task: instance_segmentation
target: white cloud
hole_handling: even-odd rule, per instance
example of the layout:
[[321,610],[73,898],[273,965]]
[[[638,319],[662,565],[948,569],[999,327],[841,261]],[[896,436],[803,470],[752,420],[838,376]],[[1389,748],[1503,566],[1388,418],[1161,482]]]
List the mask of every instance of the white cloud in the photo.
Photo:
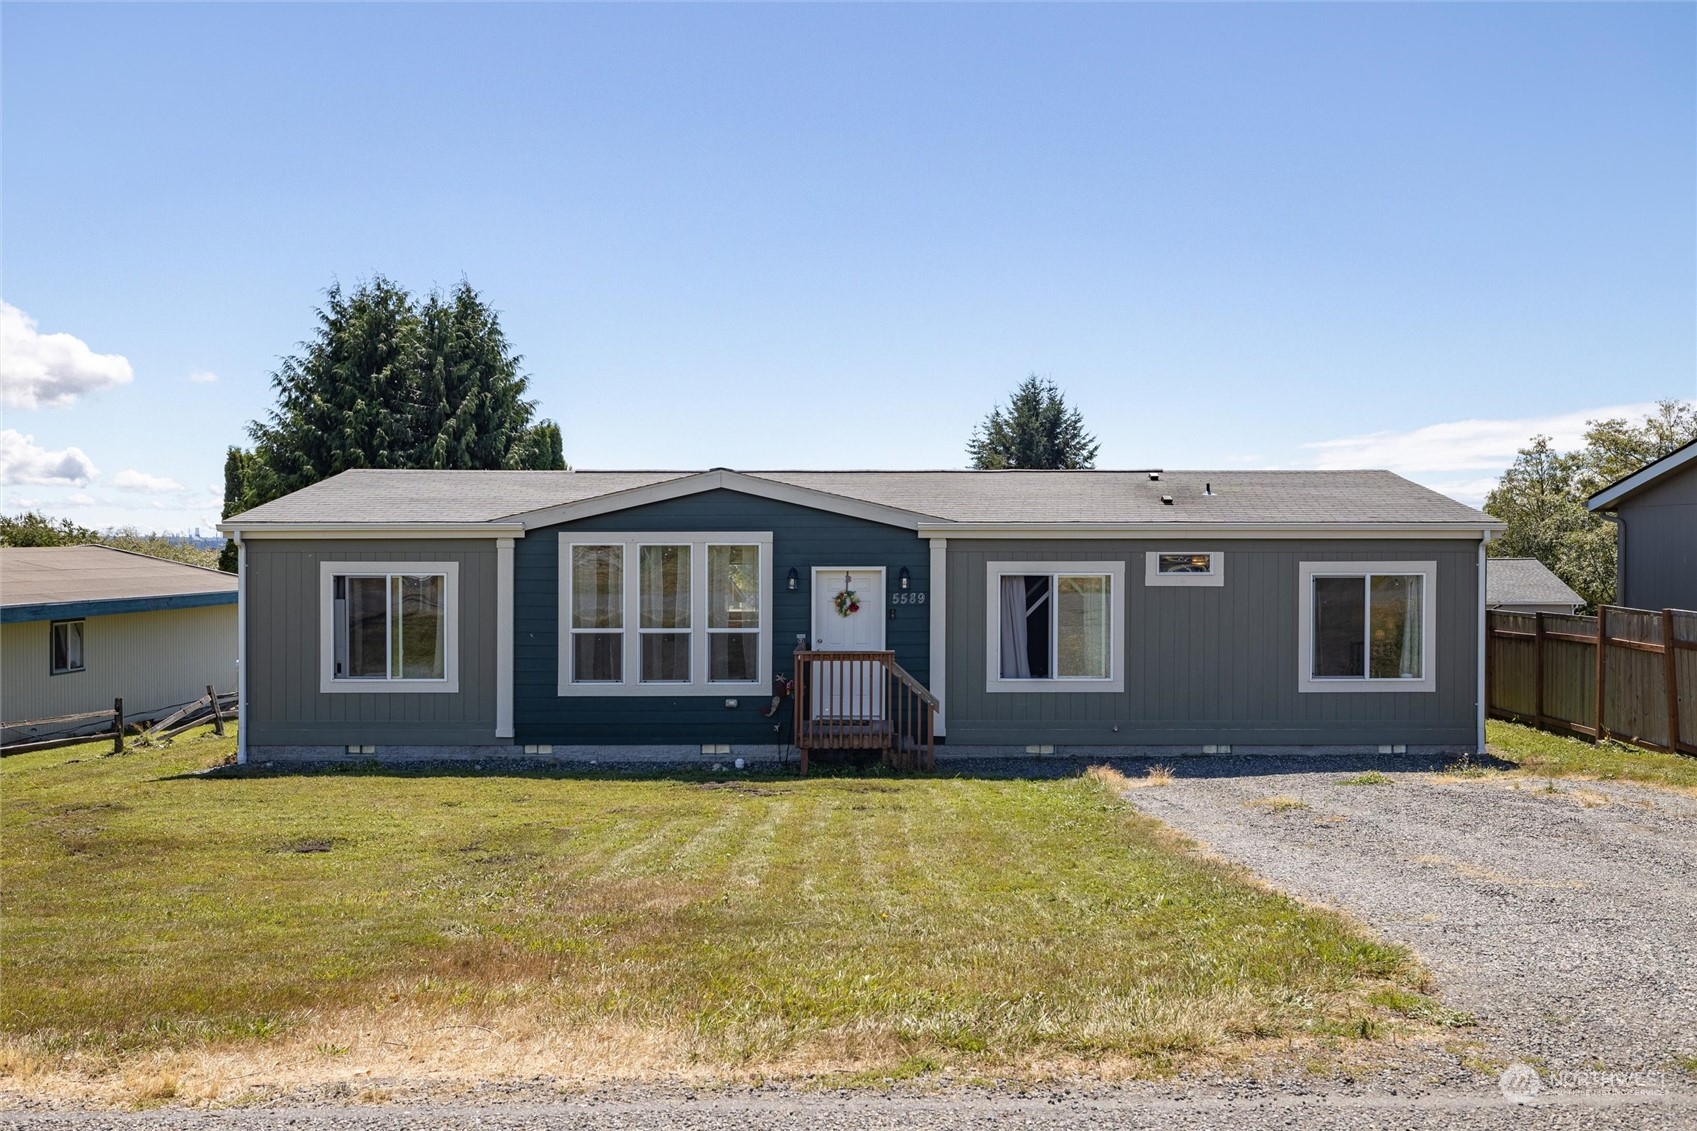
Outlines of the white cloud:
[[1557,451],[1580,448],[1588,422],[1616,418],[1639,421],[1656,409],[1653,403],[1605,406],[1549,415],[1494,420],[1474,419],[1429,425],[1406,430],[1389,430],[1302,445],[1309,453],[1302,464],[1323,469],[1383,468],[1393,471],[1471,506],[1479,506],[1518,453],[1536,435],[1548,435]]
[[13,408],[64,407],[86,394],[132,381],[133,371],[129,361],[119,354],[96,354],[81,340],[67,333],[40,334],[35,320],[13,305],[0,301],[0,403]]
[[33,436],[27,436],[11,429],[0,430],[0,484],[57,485],[83,486],[99,473],[84,452],[74,446],[57,451],[49,451],[35,444]]
[[1629,404],[1603,407],[1551,415],[1499,420],[1474,419],[1430,425],[1408,430],[1390,430],[1302,445],[1313,454],[1304,462],[1320,469],[1384,468],[1403,474],[1417,473],[1502,470],[1512,462],[1518,450],[1537,434],[1549,435],[1558,451],[1579,447],[1588,421],[1620,417],[1639,420],[1656,408],[1654,404]]
[[110,481],[111,486],[118,489],[157,494],[182,492],[186,489],[181,483],[171,478],[153,475],[133,469],[125,469],[114,475]]
[[207,370],[197,370],[188,374],[187,380],[194,383],[203,383],[207,384],[214,383],[219,379],[217,374]]

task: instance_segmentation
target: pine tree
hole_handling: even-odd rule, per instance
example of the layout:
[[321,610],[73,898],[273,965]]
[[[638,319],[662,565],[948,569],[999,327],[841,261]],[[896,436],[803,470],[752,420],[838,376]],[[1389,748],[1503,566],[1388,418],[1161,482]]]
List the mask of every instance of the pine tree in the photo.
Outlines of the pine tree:
[[1012,393],[1006,410],[996,405],[970,438],[966,448],[974,467],[982,469],[1086,469],[1094,467],[1099,445],[1094,436],[1085,431],[1082,413],[1068,407],[1056,384],[1032,374]]
[[420,313],[421,337],[420,414],[413,428],[423,446],[411,461],[413,466],[441,469],[481,469],[522,466],[534,403],[523,399],[529,381],[519,373],[520,358],[511,352],[496,314],[464,280],[447,299],[434,292],[426,298]]

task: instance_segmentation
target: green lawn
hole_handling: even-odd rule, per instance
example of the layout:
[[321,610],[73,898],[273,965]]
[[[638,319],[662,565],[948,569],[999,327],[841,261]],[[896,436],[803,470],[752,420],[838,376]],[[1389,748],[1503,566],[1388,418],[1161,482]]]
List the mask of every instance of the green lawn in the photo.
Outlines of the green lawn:
[[1697,790],[1697,757],[1653,752],[1611,741],[1595,743],[1500,720],[1487,721],[1487,746],[1490,753],[1514,764],[1527,775],[1546,777],[1571,777],[1604,780],[1622,780],[1685,790]]
[[[1426,1013],[1421,973],[1403,951],[1372,941],[1346,921],[1265,891],[1228,867],[1194,854],[1095,777],[1020,782],[947,777],[712,775],[678,776],[382,772],[209,776],[189,773],[227,758],[232,740],[198,737],[158,751],[103,758],[99,746],[12,756],[2,763],[0,1072],[20,1077],[69,1062],[95,1074],[197,1054],[272,1056],[276,1074],[308,1077],[313,1063],[391,1063],[421,1071],[548,1071],[557,1076],[908,1074],[938,1066],[1041,1072],[1043,1064],[1124,1064],[1160,1072],[1189,1062],[1373,1036]],[[480,1068],[469,1050],[507,1050]]]

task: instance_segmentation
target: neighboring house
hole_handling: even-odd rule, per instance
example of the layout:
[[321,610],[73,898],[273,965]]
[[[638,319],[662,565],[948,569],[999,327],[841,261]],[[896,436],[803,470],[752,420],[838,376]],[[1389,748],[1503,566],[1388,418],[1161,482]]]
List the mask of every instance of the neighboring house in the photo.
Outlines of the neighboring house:
[[0,713],[7,743],[65,731],[65,725],[19,727],[20,722],[110,709],[120,696],[129,718],[158,717],[203,695],[207,684],[225,692],[236,687],[238,651],[237,578],[226,573],[102,546],[83,545],[54,547],[0,547],[0,642],[3,646],[3,683],[0,687]]
[[[350,471],[230,519],[220,526],[241,545],[244,615],[243,756],[267,760],[355,755],[398,758],[550,753],[556,756],[774,755],[790,740],[792,709],[861,733],[891,713],[897,665],[937,699],[936,728],[952,752],[1307,746],[1472,749],[1481,741],[1484,546],[1498,521],[1388,472],[867,471],[742,473],[719,469],[705,472]],[[774,683],[796,674],[798,661],[812,665],[807,692],[772,710]],[[855,657],[822,668],[820,652]]]
[[1590,496],[1588,508],[1613,519],[1617,525],[1617,605],[1647,609],[1697,609],[1697,441],[1693,441]]
[[1537,559],[1521,558],[1489,557],[1487,561],[1486,602],[1488,609],[1521,613],[1552,613],[1573,614],[1585,604],[1584,600]]

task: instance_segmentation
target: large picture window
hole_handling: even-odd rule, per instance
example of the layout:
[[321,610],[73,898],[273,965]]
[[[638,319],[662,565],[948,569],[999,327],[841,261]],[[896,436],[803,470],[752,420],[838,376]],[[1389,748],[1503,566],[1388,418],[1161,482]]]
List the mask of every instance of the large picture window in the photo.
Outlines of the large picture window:
[[323,668],[321,691],[457,691],[457,632],[454,626],[458,563],[385,563],[329,562],[321,563]]
[[766,613],[771,591],[770,533],[707,533],[561,535],[563,633],[559,692],[563,695],[712,693],[765,686],[769,679],[770,640]]
[[1423,562],[1385,563],[1302,563],[1301,624],[1302,690],[1389,690],[1422,691],[1436,689],[1432,676],[1433,592],[1435,565]]
[[994,691],[1123,691],[1119,657],[1123,647],[1124,564],[1119,562],[1025,563],[989,563],[988,604],[987,690]]

